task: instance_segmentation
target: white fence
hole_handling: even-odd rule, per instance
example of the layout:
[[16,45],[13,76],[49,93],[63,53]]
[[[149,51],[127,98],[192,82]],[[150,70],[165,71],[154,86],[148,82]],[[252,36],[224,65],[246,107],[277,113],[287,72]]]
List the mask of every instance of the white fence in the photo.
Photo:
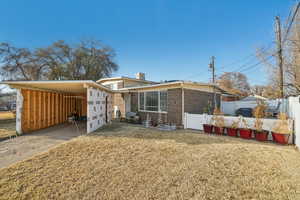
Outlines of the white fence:
[[[184,128],[187,129],[203,130],[203,124],[211,124],[212,122],[212,115],[202,114],[193,114],[185,113]],[[255,122],[255,118],[243,118],[247,123],[247,128],[245,125],[239,117],[224,116],[224,122],[226,127],[231,127],[232,123],[239,120],[238,128],[246,128],[255,129],[254,126]],[[262,119],[263,123],[263,129],[268,131],[272,131],[278,121],[278,119]],[[289,125],[291,130],[293,130],[293,120],[289,120]],[[293,138],[291,136],[290,139],[289,143],[292,143]],[[272,140],[271,135],[270,133],[269,136],[269,140]],[[299,119],[297,120],[300,120],[300,116]],[[300,124],[297,125],[300,126]]]
[[299,98],[300,96],[296,97],[290,97],[288,102],[288,113],[290,118],[294,119],[294,126],[295,140],[295,144],[300,150],[300,98]]
[[[221,104],[221,110],[224,114],[228,115],[232,115],[234,116],[237,109],[242,108],[254,108],[257,106],[257,102],[255,101],[236,101],[228,102],[222,101]],[[286,112],[287,110],[288,104],[288,100],[276,99],[278,100],[267,100],[266,102],[269,108],[275,109],[278,108],[278,110],[282,112]]]
[[[300,150],[300,100],[299,96],[297,97],[290,97],[286,100],[280,100],[282,99],[268,101],[266,102],[270,105],[268,106],[273,108],[278,107],[279,102],[280,102],[279,111],[282,112],[286,112],[290,118],[294,120],[294,128],[295,144]],[[222,102],[221,107],[222,112],[226,114],[233,115],[234,115],[237,109],[242,107],[253,108],[256,106],[256,102],[252,101],[249,102],[245,101],[246,102],[240,101],[236,101],[234,102]],[[191,122],[187,122],[188,124],[186,125],[191,126],[191,128],[195,127],[195,125],[190,125]],[[188,117],[193,118],[192,121],[196,120],[195,119],[195,116],[190,116]],[[200,131],[203,128],[201,127]]]

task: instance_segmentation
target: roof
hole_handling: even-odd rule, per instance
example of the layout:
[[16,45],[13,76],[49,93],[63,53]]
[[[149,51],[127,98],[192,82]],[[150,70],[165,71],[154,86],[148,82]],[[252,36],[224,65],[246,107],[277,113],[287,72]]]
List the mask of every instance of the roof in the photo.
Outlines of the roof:
[[89,87],[93,87],[101,89],[109,92],[113,92],[113,91],[102,85],[95,82],[91,80],[57,80],[59,81],[54,80],[51,80],[47,81],[6,81],[0,82],[0,84],[6,84],[13,88],[36,89],[34,90],[45,90],[55,92],[76,93],[81,93],[86,92],[86,88]]
[[257,95],[253,95],[255,96],[248,96],[240,100],[241,101],[250,101],[263,100],[267,100],[267,98]]
[[157,82],[155,82],[147,80],[143,80],[129,77],[123,76],[121,76],[119,77],[104,78],[97,80],[99,81],[95,81],[98,83],[102,83],[108,81],[113,81],[122,80],[126,80],[138,82],[148,83],[152,84]]
[[131,87],[124,88],[117,90],[120,91],[127,92],[133,90],[153,89],[166,88],[170,87],[175,88],[190,88],[197,89],[202,90],[200,89],[204,87],[202,86],[206,86],[214,88],[218,90],[222,93],[227,93],[227,92],[223,90],[216,85],[214,84],[198,82],[186,81],[173,81],[175,82],[170,82],[155,84],[143,86]]

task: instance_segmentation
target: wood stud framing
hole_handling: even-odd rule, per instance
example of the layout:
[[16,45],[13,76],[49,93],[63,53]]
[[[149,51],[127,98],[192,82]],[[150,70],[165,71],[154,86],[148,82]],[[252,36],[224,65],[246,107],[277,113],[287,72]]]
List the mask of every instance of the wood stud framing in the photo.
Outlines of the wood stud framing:
[[26,89],[22,89],[23,103],[22,116],[21,121],[23,132],[29,132],[37,130],[66,122],[69,115],[76,110],[80,116],[86,116],[86,111],[87,107],[86,100],[86,94],[79,94],[84,98],[76,98],[77,95],[57,93],[45,91],[32,90]]

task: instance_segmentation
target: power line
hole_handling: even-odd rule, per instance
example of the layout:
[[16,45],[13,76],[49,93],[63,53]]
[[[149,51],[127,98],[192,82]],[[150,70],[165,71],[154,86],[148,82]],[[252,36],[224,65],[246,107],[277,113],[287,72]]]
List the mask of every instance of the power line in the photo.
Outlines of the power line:
[[236,64],[242,62],[240,61],[248,60],[248,58],[250,58],[254,56],[255,56],[255,54],[251,54],[247,56],[242,59],[237,60],[231,63],[221,67],[218,69],[223,69]]
[[[244,72],[256,67],[263,63],[261,62],[263,61],[251,65],[249,64],[256,60],[256,54],[251,54],[241,59],[239,59],[235,61],[230,64],[225,65],[219,68],[220,69],[224,69],[238,63],[247,62],[238,67],[234,70],[230,70],[233,72]],[[299,1],[294,12],[293,15],[293,17],[290,10],[290,12],[287,21],[287,29],[283,42],[285,41],[289,32],[290,31],[296,16],[298,11],[300,7],[300,3]],[[268,46],[263,48],[262,52],[265,52],[270,49],[273,42],[272,42],[268,44]],[[186,78],[196,77],[204,73],[197,73],[199,74],[194,74]],[[273,56],[272,54],[265,59],[265,61],[270,60]],[[290,17],[292,16],[292,18],[291,21],[290,21]],[[249,61],[249,58],[253,58],[251,59]],[[288,23],[289,21],[290,23]],[[223,72],[225,72],[224,70]]]
[[[289,33],[289,31],[290,31],[296,16],[297,16],[298,11],[300,6],[300,2],[298,2],[295,10],[293,14],[293,16],[287,28],[287,30],[284,37],[283,42],[285,42]],[[289,17],[290,19],[290,14]]]
[[[248,56],[249,58],[254,57],[250,60],[249,60],[245,63],[241,65],[233,70],[230,71],[236,72],[243,69],[244,68],[248,66],[249,66],[250,62],[251,64],[252,62],[257,60],[255,52],[254,54],[251,54]],[[273,43],[274,42],[270,42],[267,46],[262,48],[262,52],[264,52],[268,51],[271,47]]]
[[268,56],[264,61],[260,61],[255,64],[251,65],[244,69],[238,72],[244,72],[250,69],[260,65],[261,64],[265,61],[271,60],[270,59],[274,56],[272,55]]

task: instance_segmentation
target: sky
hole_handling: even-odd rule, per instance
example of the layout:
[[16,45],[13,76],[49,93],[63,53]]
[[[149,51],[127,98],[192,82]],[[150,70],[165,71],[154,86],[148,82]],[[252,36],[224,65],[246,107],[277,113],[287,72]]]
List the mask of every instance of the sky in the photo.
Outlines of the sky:
[[274,46],[274,18],[278,14],[284,22],[288,15],[291,7],[295,4],[295,0],[221,0],[217,1],[207,0],[153,0],[149,1],[143,0],[84,0],[53,0],[49,1],[33,0],[0,0],[0,42],[9,42],[18,47],[34,48],[46,46],[57,40],[65,40],[71,43],[75,43],[82,39],[91,38],[97,39],[110,46],[115,50],[117,55],[115,59],[120,69],[113,76],[129,76],[133,77],[136,72],[145,72],[147,79],[156,81],[167,80],[189,80],[203,82],[210,82],[211,72],[207,70],[211,55],[215,57],[216,74],[220,75],[225,71],[235,71],[241,69],[248,69],[243,72],[248,76],[250,84],[267,84],[266,68],[261,65],[253,67],[258,61],[254,55],[257,48]]

